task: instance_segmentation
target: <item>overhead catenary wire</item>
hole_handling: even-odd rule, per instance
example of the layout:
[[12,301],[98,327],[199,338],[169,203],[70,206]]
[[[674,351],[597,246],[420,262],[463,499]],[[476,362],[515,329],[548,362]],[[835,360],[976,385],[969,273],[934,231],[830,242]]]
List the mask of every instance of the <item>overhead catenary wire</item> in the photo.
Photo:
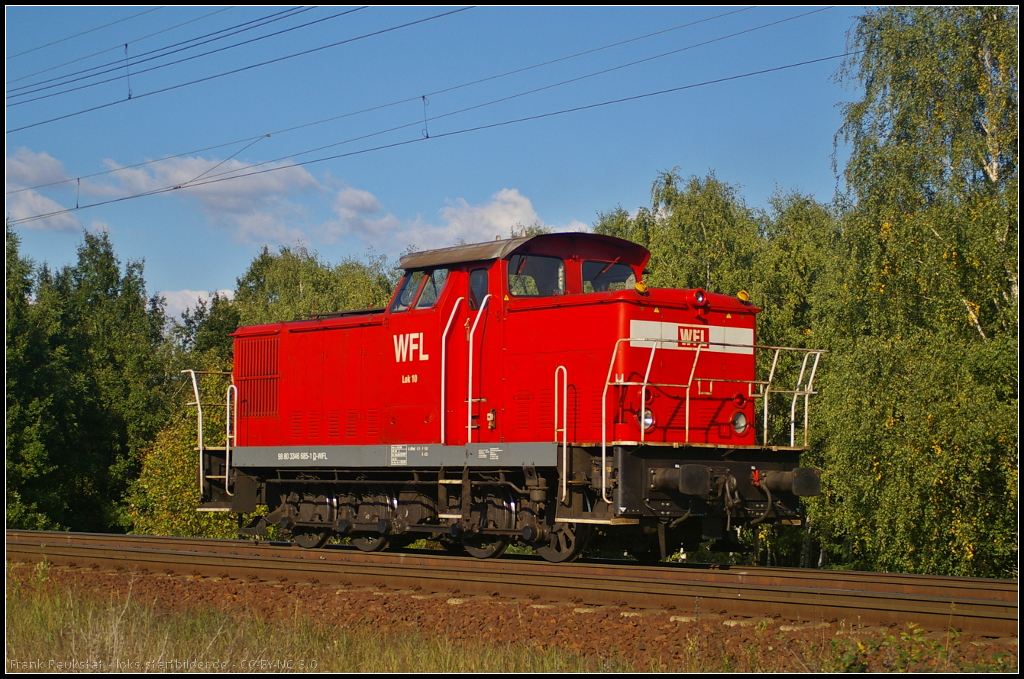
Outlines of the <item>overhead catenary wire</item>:
[[[16,82],[60,68],[109,52],[123,48],[123,42],[117,45],[53,66],[28,74],[8,80],[8,84]],[[134,44],[192,23],[202,20],[231,9],[233,7],[224,7],[214,11],[146,35],[141,37],[128,40],[128,44]],[[30,84],[15,89],[34,86]],[[46,80],[40,82],[50,82]]]
[[[230,45],[137,71],[140,74],[183,63],[194,59],[215,54],[304,28],[368,8],[363,6],[341,12],[309,22]],[[129,61],[132,66],[162,58],[246,31],[255,29],[276,21],[296,16],[313,8],[306,8],[284,17],[278,17],[257,26],[251,26],[227,35],[216,37],[201,43],[179,48],[173,51],[144,58],[136,57]],[[120,76],[90,83],[9,104],[7,106],[15,106],[77,91],[119,80]],[[54,84],[11,96],[23,96],[56,87],[118,71],[119,67],[112,67],[107,70],[62,83]]]
[[7,56],[6,60],[10,60],[37,51],[96,31],[149,13],[163,8],[163,5],[158,7],[151,8],[139,13],[72,35],[21,52],[16,54]]
[[[428,118],[424,107],[423,123],[425,127],[430,121],[446,118],[543,91],[555,88],[676,54],[699,47],[711,44],[804,17],[833,7],[825,7],[739,31],[637,60],[517,93]],[[258,163],[251,167],[257,167],[286,160],[300,156],[405,128],[410,127],[413,122],[355,138],[332,143]],[[232,170],[227,172],[218,173],[215,177],[236,172]],[[431,93],[424,96],[424,100],[438,93]]]
[[[132,100],[136,100],[242,72],[331,48],[387,33],[404,28],[447,17],[474,8],[470,6],[461,8],[354,37],[254,64],[152,91],[134,96]],[[8,134],[33,128],[124,103],[130,100],[122,99],[8,130]]]
[[203,182],[173,185],[73,208],[61,210],[8,221],[13,225],[50,218],[82,210],[190,188],[196,188],[222,182],[339,159],[450,137],[578,112],[674,93],[696,88],[810,65],[861,54],[863,49],[771,68],[684,85],[676,87],[528,116],[436,134],[426,137],[419,136],[409,139],[379,146],[245,173],[208,179]]
[[[415,95],[390,102],[297,125],[277,131],[247,137],[142,162],[62,180],[6,191],[7,195],[61,184],[119,172],[171,159],[231,146],[299,130],[354,116],[381,110],[413,101],[455,91],[475,85],[573,59],[634,42],[650,38],[752,9],[755,6],[748,6],[653,32],[564,56],[437,90],[421,95]],[[330,147],[405,128],[410,125],[404,125],[365,135],[326,146]],[[324,148],[319,148],[286,157],[299,155]]]
[[[143,52],[133,57],[133,64],[157,58],[219,40],[309,11],[314,8],[301,6],[283,10],[198,36]],[[9,96],[22,96],[54,87],[59,87],[75,82],[115,71],[121,62],[119,59],[88,68],[9,89]],[[127,40],[127,44],[134,44],[139,41]],[[165,54],[156,53],[174,50]],[[63,82],[53,82],[71,78]],[[123,44],[114,49],[123,48]],[[33,91],[28,88],[38,87]],[[55,83],[44,87],[48,83]]]

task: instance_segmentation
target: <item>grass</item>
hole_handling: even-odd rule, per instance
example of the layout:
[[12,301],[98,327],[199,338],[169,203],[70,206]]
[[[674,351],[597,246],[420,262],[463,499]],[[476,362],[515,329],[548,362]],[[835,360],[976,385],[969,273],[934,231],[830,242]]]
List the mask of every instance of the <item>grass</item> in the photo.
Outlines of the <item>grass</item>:
[[[137,594],[120,597],[58,583],[46,564],[7,566],[6,671],[85,671],[130,672],[160,671],[301,672],[562,672],[696,671],[700,672],[1017,671],[1016,653],[985,650],[961,642],[955,631],[936,639],[915,628],[872,635],[852,634],[837,636],[831,631],[794,638],[765,621],[743,632],[743,642],[713,620],[667,633],[673,649],[638,657],[633,649],[604,648],[599,657],[556,647],[541,647],[528,638],[512,643],[465,643],[445,638],[443,630],[431,637],[415,633],[385,635],[368,624],[346,631],[307,614],[295,612],[268,619],[244,609],[226,611],[198,608],[175,613],[160,609]],[[650,628],[651,642],[664,632]],[[582,628],[581,639],[591,636]]]
[[566,652],[505,645],[481,645],[471,648],[443,639],[430,639],[414,634],[386,636],[365,628],[345,633],[301,614],[269,622],[258,617],[200,609],[187,615],[164,613],[138,600],[99,599],[89,593],[47,586],[46,569],[36,567],[32,577],[14,579],[8,572],[6,626],[7,671],[96,671],[117,672],[160,671],[299,672],[563,672],[632,671],[632,666],[619,662],[585,657]]

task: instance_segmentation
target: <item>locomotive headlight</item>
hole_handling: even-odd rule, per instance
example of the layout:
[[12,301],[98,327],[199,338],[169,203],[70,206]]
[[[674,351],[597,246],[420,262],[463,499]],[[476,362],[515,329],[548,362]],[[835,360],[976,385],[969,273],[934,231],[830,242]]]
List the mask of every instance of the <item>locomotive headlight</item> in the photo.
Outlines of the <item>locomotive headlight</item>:
[[745,414],[741,411],[736,411],[732,417],[732,427],[737,434],[742,435],[747,429],[749,425]]
[[697,305],[703,305],[706,300],[706,295],[705,290],[699,289],[695,291],[694,299]]
[[643,411],[638,413],[638,421],[641,427],[645,431],[649,431],[655,426],[655,420],[652,411],[646,408]]

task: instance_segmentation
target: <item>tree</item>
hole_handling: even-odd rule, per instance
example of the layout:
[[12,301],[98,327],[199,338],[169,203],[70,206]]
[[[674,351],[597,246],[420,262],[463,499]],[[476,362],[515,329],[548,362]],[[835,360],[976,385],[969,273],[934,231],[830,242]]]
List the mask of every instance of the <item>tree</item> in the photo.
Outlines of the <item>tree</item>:
[[650,234],[654,221],[651,211],[645,207],[638,208],[637,217],[631,218],[628,212],[620,206],[606,212],[598,212],[598,220],[594,225],[594,232],[599,234],[612,236],[624,239],[650,248]]
[[763,310],[758,319],[758,340],[760,344],[780,346],[826,348],[830,327],[847,312],[838,283],[845,265],[840,253],[841,233],[837,216],[827,207],[797,192],[772,196],[761,234],[763,242],[750,274],[752,279],[749,291],[753,301]]
[[[240,325],[239,311],[230,298],[216,293],[208,303],[200,298],[194,310],[186,310],[182,317],[182,323],[174,328],[179,347],[189,356],[210,354],[210,360],[201,362],[211,369],[229,367],[233,353],[233,343],[230,336]],[[190,359],[189,363],[196,363]]]
[[[763,246],[761,216],[748,208],[739,197],[737,189],[718,180],[713,173],[702,179],[694,176],[684,181],[674,170],[661,173],[652,187],[652,206],[649,211],[641,210],[628,228],[629,233],[649,233],[649,248],[657,258],[652,260],[649,284],[657,286],[696,288],[732,294],[751,286],[754,264]],[[615,217],[622,220],[621,213]]]
[[915,7],[875,9],[860,18],[850,37],[850,50],[859,52],[846,63],[839,76],[864,88],[863,98],[844,107],[845,123],[841,133],[852,149],[844,175],[856,209],[847,227],[860,260],[871,266],[857,285],[869,307],[877,310],[872,326],[878,331],[897,332],[893,323],[908,322],[920,327],[959,327],[984,338],[1016,328],[1018,307],[1017,216],[1018,156],[1018,13],[1015,7]]
[[76,264],[51,274],[45,266],[37,270],[17,254],[18,238],[7,230],[8,305],[7,360],[7,455],[8,525],[24,527],[62,527],[80,530],[108,530],[126,526],[123,497],[138,468],[141,453],[167,415],[168,354],[162,333],[164,318],[161,300],[147,298],[141,263],[130,262],[123,271],[106,236],[85,234]]
[[244,275],[238,279],[234,303],[242,325],[288,321],[312,314],[364,308],[383,307],[387,303],[396,282],[394,274],[386,270],[387,257],[368,257],[366,263],[348,258],[334,267],[322,262],[317,255],[302,248],[282,247],[278,254],[272,254],[265,248],[253,261]]
[[850,265],[837,268],[833,289],[847,311],[823,327],[822,337],[835,352],[819,383],[817,463],[823,470],[824,496],[812,503],[812,516],[831,542],[829,552],[851,566],[881,570],[1007,577],[1015,573],[1017,532],[1017,181],[1017,10],[1013,8],[915,8],[874,9],[861,18],[851,35],[851,47],[859,51],[841,73],[863,87],[863,98],[846,106],[843,134],[853,150],[845,173],[849,202],[842,221],[840,254]]

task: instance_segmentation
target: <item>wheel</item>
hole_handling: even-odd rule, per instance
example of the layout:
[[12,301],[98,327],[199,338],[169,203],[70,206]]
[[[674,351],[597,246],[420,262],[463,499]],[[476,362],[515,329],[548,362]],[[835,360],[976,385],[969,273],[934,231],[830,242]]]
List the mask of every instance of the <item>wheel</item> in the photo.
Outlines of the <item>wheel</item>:
[[541,557],[550,562],[557,563],[569,562],[578,558],[586,547],[593,532],[593,527],[588,524],[564,523],[556,523],[550,535],[550,539],[548,544],[537,548],[537,552]]
[[[593,534],[593,528],[592,524],[562,523],[555,523],[549,530],[550,536],[548,544],[538,547],[537,552],[541,557],[550,562],[557,563],[571,562],[579,557],[589,542]],[[584,512],[592,512],[592,503],[589,497],[584,493],[581,497],[582,501],[581,505]]]
[[[508,530],[514,528],[515,518],[514,504],[509,498],[507,492],[501,489],[485,491],[480,497],[474,496],[470,514],[472,524],[481,528],[502,529]],[[472,556],[482,559],[499,557],[509,545],[510,536],[498,535],[477,534],[470,536],[463,536],[462,541],[463,548]]]
[[437,508],[436,501],[430,496],[413,487],[404,487],[398,495],[398,504],[396,516],[409,526],[432,524],[437,524]]
[[371,537],[357,537],[352,539],[352,544],[362,551],[367,552],[372,552],[381,551],[387,548],[389,542],[387,536],[373,536]]
[[296,545],[306,549],[315,549],[325,546],[333,532],[328,529],[321,529],[305,528],[296,530],[293,535],[293,540]]
[[[374,523],[382,520],[390,521],[397,503],[391,493],[384,488],[375,488],[371,487],[362,495],[358,508],[356,521],[363,523]],[[352,544],[362,551],[369,552],[380,551],[386,549],[389,543],[388,537],[384,535],[363,534],[352,538]]]

